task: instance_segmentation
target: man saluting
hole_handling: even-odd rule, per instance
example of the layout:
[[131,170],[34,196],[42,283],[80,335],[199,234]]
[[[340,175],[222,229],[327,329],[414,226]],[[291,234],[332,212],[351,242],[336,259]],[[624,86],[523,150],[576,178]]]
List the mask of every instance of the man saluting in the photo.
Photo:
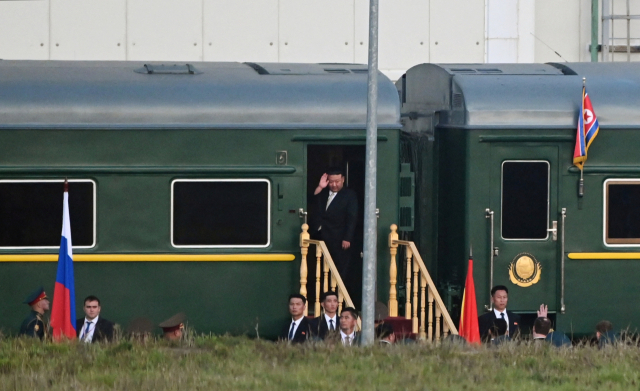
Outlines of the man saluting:
[[313,237],[324,241],[343,281],[348,280],[350,257],[350,250],[357,222],[358,210],[358,203],[356,194],[353,190],[343,187],[345,178],[340,169],[332,169],[323,175],[314,193],[317,204],[318,215],[316,219],[316,225],[311,233]]

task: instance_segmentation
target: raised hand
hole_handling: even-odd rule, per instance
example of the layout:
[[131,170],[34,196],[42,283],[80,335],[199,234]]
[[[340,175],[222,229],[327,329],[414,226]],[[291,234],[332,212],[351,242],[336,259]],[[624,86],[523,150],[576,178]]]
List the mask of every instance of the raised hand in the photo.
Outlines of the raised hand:
[[547,317],[548,313],[548,306],[544,304],[542,304],[541,303],[540,308],[537,312],[538,317]]
[[321,178],[318,186],[323,189],[327,186],[329,181],[328,180],[328,174],[324,173]]
[[319,194],[322,190],[328,186],[328,175],[325,173],[324,173],[321,178],[319,184],[317,188],[315,189],[314,194],[315,195]]

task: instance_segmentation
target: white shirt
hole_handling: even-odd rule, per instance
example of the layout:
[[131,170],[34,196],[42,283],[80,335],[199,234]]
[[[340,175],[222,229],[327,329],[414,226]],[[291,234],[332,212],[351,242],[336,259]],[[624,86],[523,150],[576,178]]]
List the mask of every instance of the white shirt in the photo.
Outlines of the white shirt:
[[[342,344],[346,346],[350,346],[353,345],[355,337],[355,331],[348,335],[346,334],[341,330],[340,332]],[[349,339],[349,343],[347,343],[347,336]]]
[[[299,325],[303,318],[304,317],[301,317],[297,320],[293,320],[293,318],[292,317],[293,326],[290,327],[289,331],[289,335],[295,336],[296,331]],[[293,331],[291,331],[291,327],[293,327]]]
[[507,332],[509,335],[509,320],[506,309],[501,313],[501,312],[494,308],[494,312],[496,316],[497,319],[501,319],[502,317],[502,315],[501,314],[504,313],[504,320],[506,321],[507,325]]
[[338,328],[337,320],[337,316],[335,314],[333,318],[329,317],[326,313],[324,314],[328,328],[328,330],[331,330],[331,325],[330,320],[333,320],[333,326],[334,330]]
[[[93,320],[88,320],[85,316],[85,319],[80,335],[79,339],[84,342],[87,343],[91,343],[95,330],[96,324],[100,316],[96,316]],[[87,322],[91,322],[90,327],[89,325],[89,329],[87,332]]]

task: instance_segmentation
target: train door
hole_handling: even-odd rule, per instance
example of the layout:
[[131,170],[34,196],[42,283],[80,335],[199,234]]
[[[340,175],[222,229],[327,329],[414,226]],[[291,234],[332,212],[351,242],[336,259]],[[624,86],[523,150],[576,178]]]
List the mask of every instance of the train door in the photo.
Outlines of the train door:
[[[363,235],[364,184],[365,170],[365,145],[307,145],[306,168],[307,201],[306,210],[311,223],[317,214],[317,207],[314,197],[314,192],[322,175],[330,168],[341,168],[346,176],[344,186],[356,191],[358,200],[358,221],[356,227],[354,240],[351,244],[351,264],[349,281],[345,281],[351,297],[355,304],[359,309],[361,299],[362,263]],[[315,264],[309,264],[309,281],[314,281],[310,278],[315,275]]]
[[492,276],[490,284],[507,286],[509,290],[509,310],[533,313],[543,303],[547,304],[550,312],[557,311],[557,268],[560,236],[558,233],[559,223],[558,188],[559,171],[558,164],[558,148],[554,146],[523,147],[505,144],[491,146],[491,174],[490,207],[487,211],[488,224],[493,242],[491,249]]

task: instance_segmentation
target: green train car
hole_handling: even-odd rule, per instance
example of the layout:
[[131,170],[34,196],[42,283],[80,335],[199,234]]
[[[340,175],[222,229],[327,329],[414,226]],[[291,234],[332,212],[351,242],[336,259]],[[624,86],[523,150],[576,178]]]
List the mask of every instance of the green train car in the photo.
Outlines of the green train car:
[[[364,65],[306,64],[203,63],[171,65],[124,62],[68,62],[0,61],[0,322],[3,333],[14,334],[28,309],[22,302],[29,292],[41,284],[52,295],[62,219],[62,180],[69,179],[77,316],[82,316],[82,298],[93,293],[102,300],[102,315],[126,329],[134,319],[145,318],[156,324],[180,311],[187,313],[189,325],[198,332],[244,334],[275,338],[287,316],[287,295],[300,291],[300,235],[303,213],[323,172],[332,165],[346,168],[347,185],[357,191],[363,205],[367,72]],[[388,227],[397,220],[400,136],[401,132],[398,95],[393,83],[381,74],[379,78],[379,227]],[[380,228],[380,272],[388,270],[387,230]],[[379,296],[384,297],[389,287],[381,284]],[[361,251],[354,251],[358,262]]]
[[[81,298],[93,293],[102,299],[103,315],[126,329],[134,319],[144,318],[156,323],[182,310],[195,331],[275,337],[287,315],[286,296],[300,290],[300,230],[306,215],[314,217],[312,194],[322,173],[329,167],[344,167],[348,186],[358,193],[361,211],[364,201],[365,134],[367,66],[347,64],[200,63],[175,65],[99,62],[0,61],[0,302],[0,329],[13,334],[27,311],[23,297],[40,283],[52,293],[61,228],[62,180],[69,178],[77,313],[81,316]],[[556,64],[419,65],[410,69],[395,85],[381,74],[378,87],[378,301],[389,300],[389,226],[399,224],[401,239],[414,240],[455,321],[471,245],[479,312],[490,306],[489,288],[502,283],[510,289],[509,308],[522,314],[525,331],[541,302],[547,304],[557,328],[576,337],[592,333],[596,321],[607,318],[620,328],[640,326],[640,310],[634,299],[640,292],[640,161],[634,148],[640,140],[640,64]],[[600,124],[600,132],[590,148],[584,171],[584,194],[578,194],[579,172],[572,162],[583,77]],[[362,224],[353,251],[355,268],[361,267]],[[397,282],[401,308],[405,295],[403,281]],[[309,260],[310,282],[315,264]],[[406,275],[400,261],[398,276]],[[349,291],[358,303],[358,291]]]
[[[509,309],[522,314],[525,323],[531,324],[541,303],[547,304],[558,329],[576,337],[593,334],[598,321],[608,319],[619,329],[635,330],[640,324],[640,282],[640,154],[640,63],[564,63],[560,64],[472,64],[444,65],[424,64],[413,67],[396,83],[400,95],[403,129],[403,159],[411,162],[417,177],[416,229],[412,236],[422,250],[428,268],[438,282],[445,301],[455,305],[463,285],[471,245],[473,250],[475,284],[479,314],[490,306],[490,287],[500,283],[509,287]],[[600,125],[599,134],[591,145],[584,169],[584,191],[579,195],[580,171],[572,164],[578,116],[581,106],[583,77]]]

